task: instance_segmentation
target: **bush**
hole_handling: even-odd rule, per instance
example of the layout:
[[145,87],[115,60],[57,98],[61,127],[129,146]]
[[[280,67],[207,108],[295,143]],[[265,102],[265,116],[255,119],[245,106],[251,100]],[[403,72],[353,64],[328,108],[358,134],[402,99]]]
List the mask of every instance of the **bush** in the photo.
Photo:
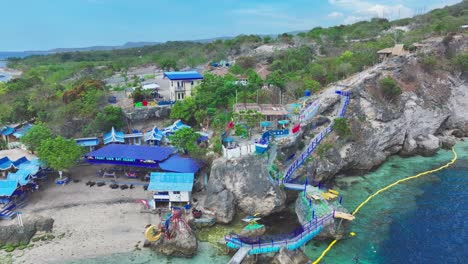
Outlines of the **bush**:
[[337,134],[341,137],[347,137],[351,135],[352,133],[350,128],[347,123],[347,119],[345,118],[336,118],[334,121],[333,128]]
[[298,146],[299,150],[303,150],[305,146],[305,143],[302,141],[301,141]]
[[333,145],[330,143],[321,143],[317,148],[317,155],[321,158],[319,159],[323,159],[326,153],[333,148]]
[[381,79],[379,83],[380,87],[382,90],[384,96],[387,97],[393,98],[401,94],[402,93],[402,89],[399,87],[394,79],[390,77],[386,77],[382,79]]
[[422,65],[423,68],[428,71],[431,71],[435,69],[437,65],[437,58],[432,54],[423,54],[425,55],[420,55],[420,61]]
[[458,54],[453,60],[452,62],[454,66],[463,72],[467,72],[468,70],[468,54]]

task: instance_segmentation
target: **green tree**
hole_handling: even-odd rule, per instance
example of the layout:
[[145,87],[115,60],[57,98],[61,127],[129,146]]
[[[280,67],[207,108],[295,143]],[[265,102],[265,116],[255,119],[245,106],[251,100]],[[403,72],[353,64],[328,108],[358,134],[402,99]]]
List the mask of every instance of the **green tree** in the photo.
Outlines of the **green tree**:
[[352,132],[349,126],[348,127],[347,119],[345,118],[336,118],[334,119],[333,130],[341,137],[347,137],[351,136]]
[[50,138],[43,141],[37,150],[38,157],[42,161],[48,166],[60,172],[71,167],[76,164],[79,158],[83,155],[83,151],[81,147],[77,145],[74,140],[68,140],[60,136],[54,138]]
[[186,122],[191,125],[193,125],[197,123],[197,121],[195,117],[198,109],[197,108],[195,100],[191,97],[187,97],[182,101],[177,101],[172,108],[171,111],[170,117],[173,119],[180,119]]
[[176,131],[173,135],[169,136],[169,139],[172,145],[179,151],[186,154],[189,154],[196,157],[200,157],[204,152],[197,144],[197,140],[200,135],[191,128],[183,128]]
[[33,152],[37,150],[41,145],[42,142],[49,139],[52,139],[54,136],[51,130],[46,126],[42,123],[38,123],[31,127],[27,133],[21,138],[21,142],[27,146],[29,150]]
[[174,59],[166,58],[164,59],[162,59],[159,64],[161,68],[167,71],[168,71],[172,70],[170,69],[177,70],[177,63]]

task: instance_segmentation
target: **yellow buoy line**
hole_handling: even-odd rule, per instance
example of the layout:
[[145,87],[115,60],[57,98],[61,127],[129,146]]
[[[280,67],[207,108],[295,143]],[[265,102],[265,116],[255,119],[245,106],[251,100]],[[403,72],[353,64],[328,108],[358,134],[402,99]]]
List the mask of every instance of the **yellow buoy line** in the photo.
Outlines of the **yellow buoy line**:
[[[372,199],[383,192],[401,183],[414,179],[445,169],[454,164],[458,157],[454,147],[452,147],[452,151],[454,155],[454,156],[451,161],[442,166],[435,169],[422,172],[413,176],[408,177],[403,179],[401,179],[377,191],[373,194],[371,195],[364,201],[354,210],[352,214],[353,216],[358,213],[360,209]],[[328,252],[335,244],[338,240],[334,239],[329,245],[316,260],[311,263],[315,264],[319,263]],[[351,231],[350,235],[351,237],[355,235],[355,233]]]

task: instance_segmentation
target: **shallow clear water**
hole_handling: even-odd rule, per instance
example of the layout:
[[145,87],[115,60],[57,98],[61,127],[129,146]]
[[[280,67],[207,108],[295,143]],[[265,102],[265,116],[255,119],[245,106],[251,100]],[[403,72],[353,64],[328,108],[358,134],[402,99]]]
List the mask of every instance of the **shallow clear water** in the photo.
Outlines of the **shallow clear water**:
[[[466,189],[468,181],[468,142],[461,142],[456,147],[459,158],[455,166],[440,172],[401,184],[380,195],[364,206],[356,216],[356,220],[348,227],[348,231],[354,231],[357,236],[339,241],[327,255],[321,263],[468,263],[467,233],[468,193]],[[392,157],[375,171],[364,175],[336,179],[335,188],[343,194],[343,204],[351,211],[372,193],[395,181],[444,164],[452,158],[452,151],[441,150],[436,156],[427,158],[421,157],[401,158],[397,156]],[[230,259],[220,249],[208,243],[199,243],[199,254],[193,259],[170,258],[158,255],[146,250],[72,262],[68,264],[97,263],[134,263],[138,264],[147,263],[225,263]],[[314,261],[331,241],[311,241],[304,249],[307,255]]]
[[[468,193],[466,189],[468,181],[468,142],[461,142],[456,147],[459,158],[454,166],[442,171],[398,185],[376,197],[362,208],[356,216],[356,220],[347,229],[356,233],[355,237],[342,240],[335,244],[321,263],[468,263],[468,249],[465,244],[468,237],[467,226]],[[444,164],[452,159],[452,151],[441,150],[436,156],[427,158],[420,157],[402,158],[396,156],[392,157],[377,170],[371,173],[361,176],[341,178],[336,180],[336,188],[344,195],[343,204],[352,211],[370,194],[395,181]],[[316,259],[326,247],[330,241],[309,243],[306,247],[306,254],[312,259]]]

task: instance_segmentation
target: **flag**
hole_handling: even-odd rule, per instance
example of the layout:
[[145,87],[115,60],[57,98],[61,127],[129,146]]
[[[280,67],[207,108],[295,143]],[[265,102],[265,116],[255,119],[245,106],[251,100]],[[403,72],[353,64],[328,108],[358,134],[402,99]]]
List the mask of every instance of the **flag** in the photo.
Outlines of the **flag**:
[[300,129],[300,123],[299,123],[292,128],[292,132],[293,134],[297,133]]

